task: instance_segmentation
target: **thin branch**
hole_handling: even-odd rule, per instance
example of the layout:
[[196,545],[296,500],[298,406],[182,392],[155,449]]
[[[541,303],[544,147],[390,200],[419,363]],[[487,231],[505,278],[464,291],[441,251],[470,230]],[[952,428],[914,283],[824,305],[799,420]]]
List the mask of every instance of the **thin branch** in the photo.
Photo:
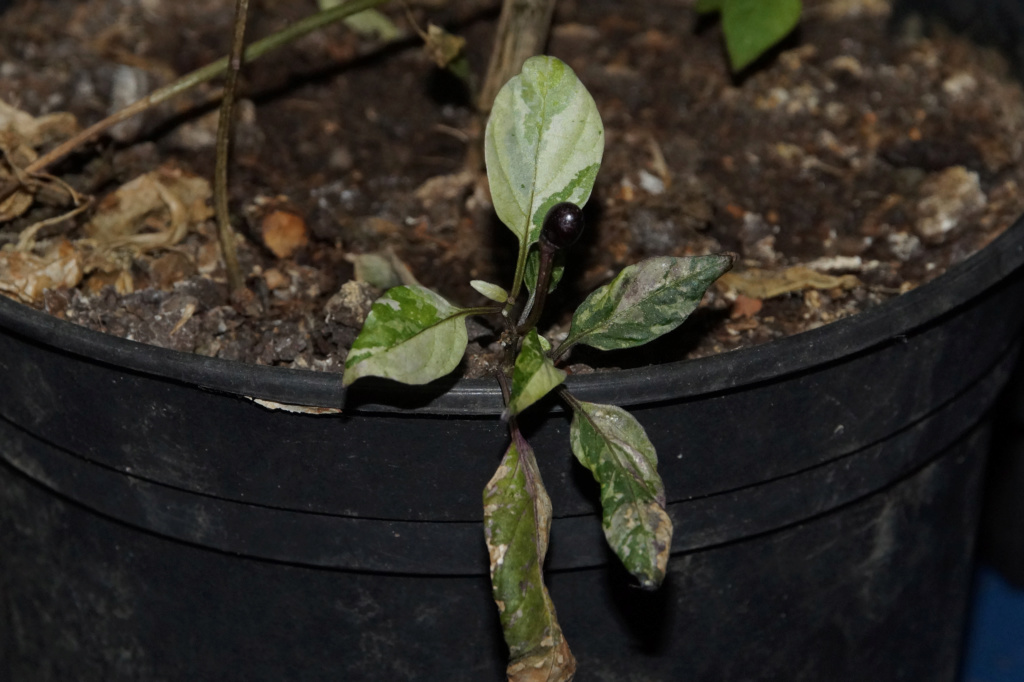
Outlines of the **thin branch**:
[[541,53],[547,41],[556,0],[504,0],[486,77],[477,103],[479,111],[484,114],[489,113],[498,92],[507,81],[521,71],[523,63],[530,57]]
[[[42,156],[24,169],[29,174],[36,173],[50,166],[113,126],[216,77],[225,73],[228,68],[229,57],[224,57],[186,75],[174,82],[153,92],[110,116],[90,126]],[[244,63],[249,63],[268,53],[318,29],[361,11],[382,4],[388,0],[350,0],[341,5],[319,12],[297,22],[278,32],[251,44],[244,52]],[[17,180],[0,189],[0,203],[12,195],[21,185]]]
[[477,114],[472,124],[471,132],[474,142],[467,147],[464,168],[478,174],[484,167],[483,135],[486,119],[491,110],[495,97],[504,84],[521,71],[524,62],[530,57],[541,53],[547,42],[556,0],[504,0],[485,79],[476,100]]
[[225,82],[219,118],[216,142],[216,161],[214,177],[214,199],[218,236],[226,270],[230,289],[236,291],[243,287],[243,281],[237,255],[234,232],[231,225],[228,203],[228,168],[234,104],[238,75],[242,65],[245,32],[249,0],[236,0],[234,31],[232,38],[229,65]]

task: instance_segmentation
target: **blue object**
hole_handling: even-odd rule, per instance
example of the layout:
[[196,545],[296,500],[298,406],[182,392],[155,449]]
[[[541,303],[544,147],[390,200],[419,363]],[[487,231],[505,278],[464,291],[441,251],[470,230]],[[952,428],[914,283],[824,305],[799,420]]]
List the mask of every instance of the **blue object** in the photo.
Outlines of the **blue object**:
[[1012,587],[997,573],[988,566],[980,566],[975,577],[974,598],[965,655],[962,682],[1024,682],[1024,590]]

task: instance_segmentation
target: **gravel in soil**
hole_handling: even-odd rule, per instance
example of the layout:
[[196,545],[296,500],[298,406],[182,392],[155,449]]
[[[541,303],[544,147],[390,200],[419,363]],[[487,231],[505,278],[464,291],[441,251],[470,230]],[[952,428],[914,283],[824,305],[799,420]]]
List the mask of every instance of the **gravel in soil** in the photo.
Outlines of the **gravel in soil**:
[[[697,21],[689,3],[655,0],[633,3],[563,0],[558,6],[548,51],[570,64],[595,97],[606,127],[606,157],[587,211],[588,232],[575,249],[549,309],[567,311],[624,266],[650,256],[737,252],[738,266],[710,290],[700,310],[678,331],[640,350],[603,355],[576,350],[572,371],[705,356],[805,331],[875,306],[938,276],[994,239],[1022,213],[1024,97],[999,55],[941,31],[924,36],[918,20],[889,27],[890,7],[879,0],[808,0],[799,32],[739,78],[728,73],[717,24]],[[338,371],[371,303],[389,285],[417,280],[465,306],[483,303],[468,280],[508,281],[515,242],[493,216],[484,179],[463,169],[475,122],[466,93],[421,50],[404,11],[394,9],[391,19],[412,37],[387,44],[334,25],[246,68],[230,188],[248,289],[229,296],[208,206],[216,118],[213,85],[199,88],[119,127],[54,170],[56,176],[26,209],[0,224],[0,291],[61,318],[145,343],[253,363]],[[60,130],[47,115],[67,111],[83,126],[226,52],[234,3],[223,0],[193,2],[17,1],[0,22],[0,101]],[[494,2],[453,2],[411,12],[420,24],[438,23],[466,37],[470,61],[482,72],[497,14]],[[267,0],[255,6],[249,35],[259,38],[314,10],[313,4]],[[486,375],[499,355],[494,332],[483,323],[472,323],[465,375]],[[5,158],[20,163],[55,142],[42,133],[18,158],[6,137]],[[569,314],[552,312],[543,323],[551,339],[565,336]],[[64,185],[97,201],[72,216]]]

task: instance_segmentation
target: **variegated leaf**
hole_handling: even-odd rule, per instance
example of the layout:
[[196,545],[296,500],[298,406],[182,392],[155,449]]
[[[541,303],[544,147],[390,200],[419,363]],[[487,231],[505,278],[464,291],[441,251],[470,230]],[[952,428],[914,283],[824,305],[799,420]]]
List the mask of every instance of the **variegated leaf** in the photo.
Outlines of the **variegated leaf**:
[[549,208],[558,202],[569,201],[583,207],[590,195],[604,150],[604,129],[593,98],[568,66],[553,56],[537,56],[526,60],[520,74],[509,80],[498,93],[485,131],[485,158],[492,200],[498,216],[519,239],[521,252],[537,241],[543,220]]
[[474,311],[456,308],[439,295],[421,286],[399,286],[389,290],[374,303],[360,333],[354,342],[347,358],[343,385],[348,385],[363,376],[379,376],[410,384],[423,384],[450,373],[457,366],[464,354],[468,339],[465,317]]
[[710,284],[731,267],[732,257],[727,254],[683,258],[667,257],[652,258],[625,268],[609,283],[592,292],[574,313],[569,334],[559,349],[559,354],[576,342],[604,350],[622,349],[644,344],[676,328],[695,310]]
[[574,414],[570,429],[571,448],[579,461],[591,471],[600,485],[604,532],[608,542],[629,572],[635,576],[643,588],[652,589],[658,587],[664,579],[671,544],[672,524],[666,512],[663,482],[657,472],[657,455],[643,428],[632,415],[619,407],[572,400]]
[[509,412],[514,415],[519,413],[546,395],[565,380],[566,374],[563,370],[556,368],[546,352],[551,345],[532,328],[524,339],[514,367]]

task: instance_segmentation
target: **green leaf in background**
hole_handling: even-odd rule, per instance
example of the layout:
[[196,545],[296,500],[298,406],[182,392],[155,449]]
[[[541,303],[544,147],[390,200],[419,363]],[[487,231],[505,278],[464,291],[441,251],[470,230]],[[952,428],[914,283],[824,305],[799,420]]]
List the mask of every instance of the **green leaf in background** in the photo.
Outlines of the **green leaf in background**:
[[483,493],[485,537],[489,554],[493,596],[498,608],[505,639],[511,652],[507,673],[510,682],[542,680],[546,682],[565,682],[572,679],[576,664],[558,623],[554,606],[543,581],[543,565],[547,550],[551,519],[551,502],[543,485],[533,451],[516,430],[513,441]]
[[[378,39],[389,42],[402,37],[402,31],[385,15],[377,10],[371,8],[356,13],[344,19],[344,23],[352,30],[363,37],[370,39]],[[339,6],[344,0],[318,0],[318,6],[320,10],[327,10]]]
[[568,337],[558,349],[559,355],[576,342],[604,350],[628,348],[644,344],[676,328],[696,309],[708,287],[732,265],[732,257],[727,254],[692,257],[655,257],[625,268],[609,283],[592,292],[574,313]]
[[537,56],[526,61],[520,74],[509,80],[497,94],[485,132],[485,158],[493,205],[499,217],[520,240],[521,259],[525,259],[525,248],[537,241],[544,217],[551,206],[562,201],[570,201],[582,207],[590,196],[604,150],[604,128],[592,97],[570,68],[563,62],[553,57]]
[[664,488],[657,470],[656,453],[643,428],[636,419],[622,408],[573,400],[571,402],[574,414],[570,429],[571,448],[579,461],[591,471],[600,485],[604,532],[608,542],[629,572],[637,578],[644,589],[655,589],[664,579],[671,544],[672,524],[665,510]]
[[524,339],[514,367],[509,410],[512,415],[518,414],[551,391],[565,380],[566,374],[563,370],[556,368],[546,352],[551,346],[539,335],[535,329],[531,329]]
[[459,363],[464,353],[468,339],[465,316],[474,312],[453,306],[441,296],[421,286],[401,286],[390,289],[374,303],[359,335],[354,342],[346,361],[343,385],[348,385],[363,376],[379,376],[410,384],[423,384],[450,373]]
[[722,5],[726,0],[697,0],[694,10],[701,14],[720,11]]
[[491,300],[500,303],[505,303],[508,299],[508,292],[503,288],[497,285],[481,280],[470,280],[470,286],[479,293]]
[[722,29],[733,72],[740,71],[758,58],[787,35],[799,24],[802,8],[801,0],[698,0],[695,10],[699,13],[721,11]]

